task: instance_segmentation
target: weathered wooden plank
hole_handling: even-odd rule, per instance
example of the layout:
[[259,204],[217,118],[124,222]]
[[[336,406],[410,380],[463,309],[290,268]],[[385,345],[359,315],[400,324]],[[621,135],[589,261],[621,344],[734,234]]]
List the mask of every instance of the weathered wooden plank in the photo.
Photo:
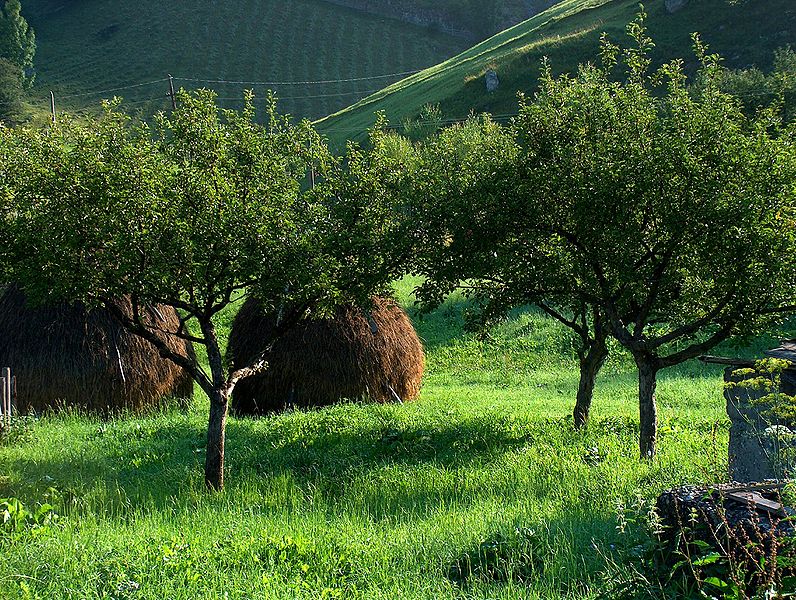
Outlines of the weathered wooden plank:
[[704,355],[697,358],[701,361],[710,364],[716,364],[743,367],[754,367],[755,361],[746,359],[732,358],[708,355]]
[[757,483],[738,485],[719,485],[716,489],[721,493],[727,494],[734,492],[768,491],[775,491],[784,489],[790,482],[786,482],[771,482]]
[[727,498],[748,505],[753,505],[756,509],[764,511],[779,517],[783,517],[787,516],[784,507],[781,503],[764,498],[759,492],[753,491],[747,491],[743,492],[731,492],[726,495]]

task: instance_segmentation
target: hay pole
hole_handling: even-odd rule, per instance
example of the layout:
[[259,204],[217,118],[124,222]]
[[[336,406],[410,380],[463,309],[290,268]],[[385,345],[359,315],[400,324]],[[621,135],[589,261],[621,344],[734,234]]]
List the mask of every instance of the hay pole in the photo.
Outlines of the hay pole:
[[118,365],[123,385],[126,384],[126,379],[124,367],[122,359],[118,345],[118,343],[114,342],[114,346],[116,353]]
[[11,423],[12,411],[12,376],[10,368],[6,368],[6,384],[7,388],[6,399],[6,408],[5,415],[8,427],[10,427]]
[[7,367],[3,369],[3,375],[0,379],[0,383],[2,384],[2,422],[4,427],[9,427],[11,423],[11,413],[12,381],[11,370]]
[[11,421],[12,413],[14,413],[16,409],[17,397],[17,378],[14,374],[11,379],[11,394],[9,404],[9,424]]
[[395,390],[388,382],[386,386],[391,393],[393,397],[399,404],[403,404],[403,400],[402,399]]

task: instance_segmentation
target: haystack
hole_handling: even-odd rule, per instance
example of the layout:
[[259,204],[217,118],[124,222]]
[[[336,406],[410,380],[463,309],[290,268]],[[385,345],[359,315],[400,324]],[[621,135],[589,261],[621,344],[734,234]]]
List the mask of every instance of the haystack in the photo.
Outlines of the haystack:
[[[183,369],[162,358],[149,342],[128,332],[104,309],[88,309],[81,305],[54,304],[42,306],[29,305],[24,294],[15,286],[8,286],[0,295],[0,367],[10,367],[17,379],[17,409],[20,414],[70,407],[105,414],[125,409],[137,412],[160,405],[168,398],[189,399],[193,389],[192,379]],[[165,330],[175,330],[180,323],[176,313],[171,307],[159,306],[144,311],[141,318]],[[194,359],[192,344],[165,334],[161,336],[174,351]],[[129,301],[118,302],[130,315],[132,309]]]
[[[391,300],[377,298],[370,312],[354,307],[341,307],[332,318],[304,322],[276,342],[268,358],[269,366],[266,372],[241,381],[233,392],[232,409],[236,414],[255,415],[283,410],[288,407],[308,407],[328,405],[344,399],[360,399],[381,403],[413,400],[419,395],[424,365],[424,355],[422,345],[406,313]],[[233,324],[229,342],[227,359],[232,366],[246,364],[263,351],[275,325],[275,316],[263,313],[258,303],[250,298],[242,307]]]

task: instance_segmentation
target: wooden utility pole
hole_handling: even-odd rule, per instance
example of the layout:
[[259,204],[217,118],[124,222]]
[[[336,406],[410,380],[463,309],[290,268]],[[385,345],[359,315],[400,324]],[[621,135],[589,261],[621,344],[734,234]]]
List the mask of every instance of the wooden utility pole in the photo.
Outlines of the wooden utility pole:
[[176,96],[174,86],[173,78],[171,74],[168,74],[169,87],[169,91],[167,95],[171,98],[172,108],[175,111],[177,107],[176,102]]
[[310,175],[311,186],[314,190],[316,184],[315,179],[314,161],[313,156],[313,147],[312,140],[311,136],[309,140],[310,162],[311,162],[309,175]]
[[56,123],[56,108],[54,92],[52,90],[50,93],[51,121],[54,126]]

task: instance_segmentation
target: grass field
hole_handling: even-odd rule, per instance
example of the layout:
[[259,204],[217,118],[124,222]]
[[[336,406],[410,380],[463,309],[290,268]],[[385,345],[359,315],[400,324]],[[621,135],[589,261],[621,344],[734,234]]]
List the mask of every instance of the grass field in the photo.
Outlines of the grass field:
[[[405,118],[415,118],[425,104],[439,104],[445,119],[462,119],[472,112],[489,112],[502,118],[517,112],[517,91],[532,92],[536,87],[543,57],[548,57],[555,73],[574,72],[578,64],[597,59],[601,32],[607,32],[612,40],[626,44],[625,27],[637,14],[639,3],[635,0],[564,0],[550,9],[469,49],[453,58],[394,84],[319,122],[318,126],[338,147],[345,138],[362,139],[367,128],[372,126],[376,111],[384,111],[393,124],[400,125]],[[796,8],[791,0],[769,0],[731,4],[724,0],[703,0],[692,2],[674,15],[665,11],[664,0],[652,0],[644,4],[649,15],[648,24],[650,34],[656,44],[652,57],[659,62],[683,57],[687,67],[694,67],[691,37],[692,32],[699,32],[712,50],[726,57],[725,64],[733,69],[754,65],[764,69],[770,66],[775,48],[796,44]],[[499,90],[491,94],[485,91],[484,75],[488,69],[495,69],[501,81]]]
[[[341,108],[397,79],[396,77],[326,84],[257,86],[248,84],[189,81],[195,79],[258,82],[295,82],[363,78],[416,70],[435,64],[465,48],[461,40],[426,29],[368,15],[315,0],[248,0],[204,3],[102,0],[87,2],[59,0],[25,0],[23,12],[36,31],[38,47],[36,58],[37,77],[34,95],[43,98],[51,89],[55,90],[60,108],[78,109],[98,105],[99,101],[116,93],[126,98],[129,111],[145,114],[168,107],[167,82],[161,81],[169,73],[178,78],[176,84],[185,88],[210,87],[217,90],[225,106],[239,106],[244,89],[253,88],[261,97],[269,87],[282,97],[282,110],[303,117],[317,118]],[[152,81],[157,82],[114,92],[98,93]]]
[[429,26],[456,32],[465,37],[469,37],[477,41],[528,18],[532,14],[549,5],[550,0],[401,0],[397,3],[393,0],[326,0],[335,3],[342,2],[347,5],[359,8],[375,14],[391,15],[402,20],[428,22]]
[[[45,528],[4,529],[0,541],[0,598],[250,599],[255,598],[591,598],[599,592],[606,559],[617,539],[615,505],[641,495],[648,498],[677,483],[720,480],[726,468],[727,429],[718,370],[694,362],[664,373],[658,390],[661,413],[661,453],[650,463],[638,461],[634,372],[627,358],[615,354],[599,380],[592,422],[586,431],[574,432],[569,415],[577,382],[569,336],[558,325],[533,311],[521,311],[482,337],[462,332],[462,301],[455,298],[433,313],[415,321],[428,351],[428,370],[422,397],[412,404],[384,406],[350,404],[253,420],[232,418],[228,426],[228,486],[222,494],[207,494],[201,476],[207,403],[198,397],[188,413],[174,411],[151,416],[104,421],[73,415],[48,417],[19,427],[0,444],[0,496],[16,497],[32,510],[40,503],[51,502],[61,518]],[[501,561],[483,565],[475,561],[472,577],[462,579],[463,559],[493,546]],[[414,281],[408,278],[398,286],[398,295],[406,304]],[[752,355],[772,341],[763,339],[741,352]],[[233,310],[221,317],[221,328],[228,328]]]

